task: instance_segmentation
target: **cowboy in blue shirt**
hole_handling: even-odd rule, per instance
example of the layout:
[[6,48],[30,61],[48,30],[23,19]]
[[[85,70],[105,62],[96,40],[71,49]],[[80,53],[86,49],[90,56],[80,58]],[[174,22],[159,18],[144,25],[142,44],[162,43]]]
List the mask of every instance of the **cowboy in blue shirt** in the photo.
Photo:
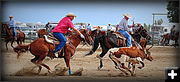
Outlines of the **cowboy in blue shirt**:
[[8,23],[9,27],[12,29],[13,37],[15,37],[16,40],[17,31],[16,33],[16,27],[15,20],[13,20],[13,16],[9,16],[10,19]]

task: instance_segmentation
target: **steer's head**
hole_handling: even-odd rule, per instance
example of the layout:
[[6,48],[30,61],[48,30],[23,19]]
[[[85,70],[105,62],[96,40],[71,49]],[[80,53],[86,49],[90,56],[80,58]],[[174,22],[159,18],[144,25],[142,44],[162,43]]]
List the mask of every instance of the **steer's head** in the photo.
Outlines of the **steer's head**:
[[146,58],[147,60],[152,61],[153,59],[152,55],[151,57],[151,52],[148,50],[150,49],[154,46],[152,45],[150,48],[146,49]]

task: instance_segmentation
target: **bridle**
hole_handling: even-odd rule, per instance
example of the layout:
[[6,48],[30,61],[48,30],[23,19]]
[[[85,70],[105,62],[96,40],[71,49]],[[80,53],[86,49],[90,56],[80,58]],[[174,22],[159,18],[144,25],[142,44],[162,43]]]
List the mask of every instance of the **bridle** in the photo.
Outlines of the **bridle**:
[[[141,34],[144,29],[142,29],[139,31],[139,29],[138,30],[136,30],[137,32],[140,36],[143,37],[143,35]],[[148,33],[145,38],[147,39],[148,36]],[[139,32],[138,31],[139,31]]]

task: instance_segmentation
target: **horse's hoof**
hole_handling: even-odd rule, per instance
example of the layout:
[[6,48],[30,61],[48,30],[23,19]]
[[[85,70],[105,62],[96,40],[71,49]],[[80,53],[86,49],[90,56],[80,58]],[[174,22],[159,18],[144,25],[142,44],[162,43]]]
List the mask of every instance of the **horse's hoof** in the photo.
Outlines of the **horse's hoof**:
[[100,68],[102,67],[98,67],[98,70],[102,69]]
[[142,69],[142,67],[137,67],[140,69]]

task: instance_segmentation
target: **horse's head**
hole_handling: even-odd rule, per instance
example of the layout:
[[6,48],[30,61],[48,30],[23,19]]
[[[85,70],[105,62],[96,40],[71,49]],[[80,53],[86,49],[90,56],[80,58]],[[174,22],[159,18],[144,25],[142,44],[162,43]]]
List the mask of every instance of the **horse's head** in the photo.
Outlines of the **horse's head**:
[[88,43],[90,45],[94,44],[93,43],[93,40],[89,33],[88,34],[88,30],[86,29],[81,29],[80,31],[84,36],[85,37],[84,41]]
[[89,34],[92,38],[93,39],[96,37],[98,33],[97,30],[91,30],[93,31],[89,31]]
[[137,31],[140,35],[141,36],[147,39],[148,40],[152,39],[151,38],[151,37],[148,33],[146,29],[145,30],[143,26],[142,26],[138,29],[137,30]]

